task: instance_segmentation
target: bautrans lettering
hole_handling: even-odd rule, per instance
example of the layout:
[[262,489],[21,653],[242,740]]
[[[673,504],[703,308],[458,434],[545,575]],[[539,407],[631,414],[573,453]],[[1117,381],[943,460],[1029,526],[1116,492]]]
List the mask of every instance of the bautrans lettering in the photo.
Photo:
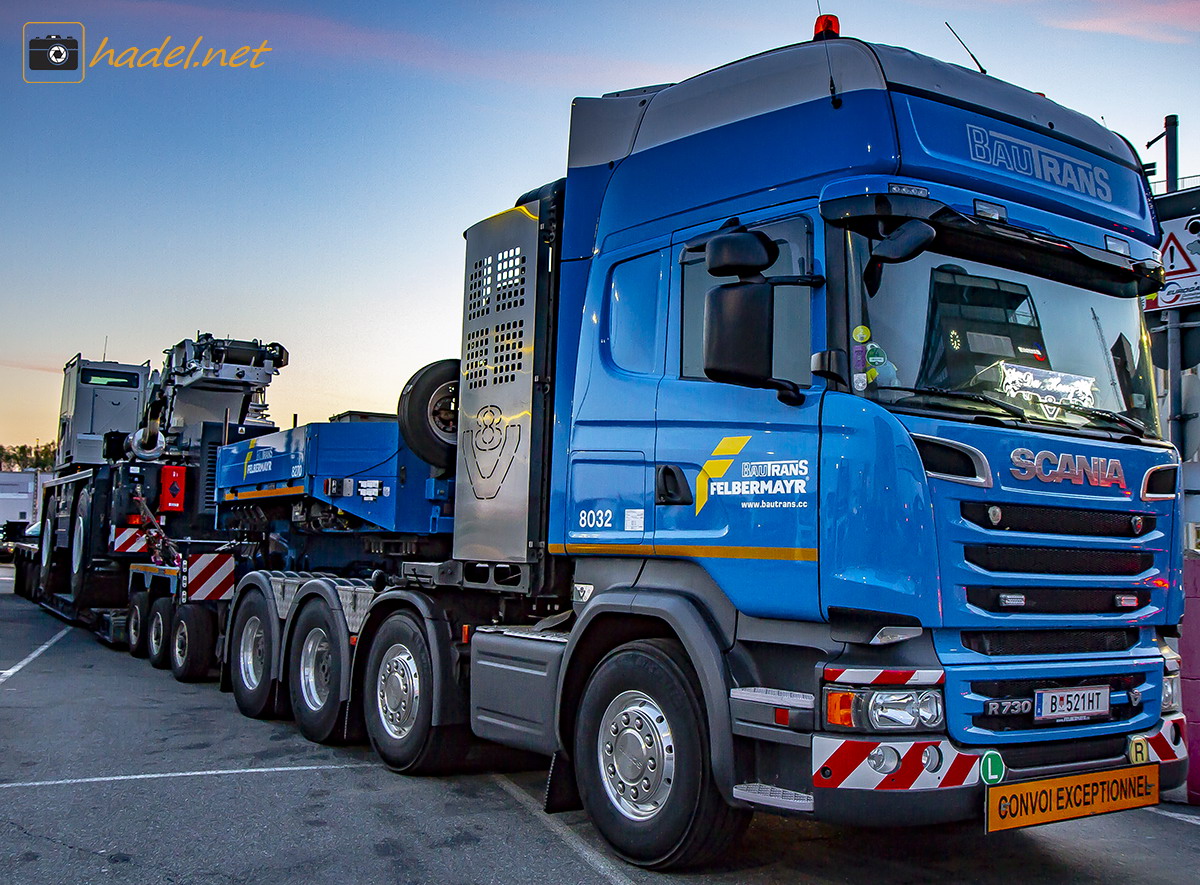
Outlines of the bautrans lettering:
[[1044,450],[1035,455],[1030,449],[1018,448],[1011,451],[1012,475],[1019,480],[1030,480],[1036,478],[1042,482],[1055,483],[1068,481],[1077,485],[1087,484],[1098,487],[1110,487],[1114,485],[1126,491],[1125,475],[1120,460],[1064,453],[1060,455]]
[[808,460],[782,460],[780,461],[769,461],[743,462],[741,469],[742,478],[777,477],[806,477],[808,473]]
[[1107,202],[1112,202],[1113,196],[1106,169],[1082,162],[1068,155],[1032,143],[967,123],[970,156],[975,162],[1027,176]]

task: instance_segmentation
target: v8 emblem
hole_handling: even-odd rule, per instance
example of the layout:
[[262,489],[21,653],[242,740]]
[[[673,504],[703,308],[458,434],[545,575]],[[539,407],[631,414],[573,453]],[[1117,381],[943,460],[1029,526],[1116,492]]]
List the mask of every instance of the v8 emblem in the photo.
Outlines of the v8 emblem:
[[468,477],[475,497],[481,500],[487,500],[496,497],[514,459],[520,443],[521,425],[509,421],[498,406],[486,405],[470,420],[472,429],[462,432],[461,443]]

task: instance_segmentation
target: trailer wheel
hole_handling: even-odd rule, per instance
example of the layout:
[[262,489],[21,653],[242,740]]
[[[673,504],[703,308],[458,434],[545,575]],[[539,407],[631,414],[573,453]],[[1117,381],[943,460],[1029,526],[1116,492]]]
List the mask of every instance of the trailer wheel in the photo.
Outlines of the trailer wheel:
[[212,613],[201,605],[190,603],[178,607],[173,620],[171,642],[171,669],[176,679],[181,682],[195,682],[205,679],[211,670],[214,654],[215,623]]
[[338,627],[328,606],[323,600],[314,600],[305,606],[298,617],[289,652],[288,681],[293,715],[302,734],[315,743],[329,743],[335,740],[341,707],[340,684],[343,663],[336,638]]
[[91,491],[85,488],[80,492],[75,501],[72,514],[70,550],[70,587],[69,592],[72,599],[77,600],[87,590],[88,575],[91,564]]
[[149,662],[155,669],[166,669],[171,666],[170,655],[170,646],[173,605],[171,598],[163,596],[154,600],[150,607],[147,631],[147,647]]
[[412,376],[403,389],[398,404],[398,421],[403,440],[416,455],[433,467],[448,471],[454,469],[456,457],[458,414],[458,391],[460,368],[460,360],[446,359],[425,366]]
[[372,745],[379,756],[391,769],[412,774],[444,772],[460,763],[468,750],[469,730],[461,726],[432,727],[432,711],[435,703],[431,657],[425,633],[420,623],[409,614],[401,612],[390,616],[374,636],[363,677],[362,694],[366,727]]
[[127,629],[129,652],[134,658],[144,658],[148,655],[146,626],[149,618],[149,599],[147,591],[139,591],[132,594],[127,611]]
[[269,621],[270,613],[263,595],[258,590],[250,590],[238,607],[230,642],[232,681],[232,689],[239,711],[247,717],[259,719],[270,718],[276,712],[271,698],[274,679],[273,664],[275,657],[274,643]]
[[597,667],[586,686],[579,709],[573,755],[582,802],[600,833],[623,858],[640,866],[658,870],[700,864],[724,852],[744,831],[752,814],[728,805],[714,784],[710,764],[707,722],[699,682],[685,653],[677,641],[656,639],[633,642],[612,651]]

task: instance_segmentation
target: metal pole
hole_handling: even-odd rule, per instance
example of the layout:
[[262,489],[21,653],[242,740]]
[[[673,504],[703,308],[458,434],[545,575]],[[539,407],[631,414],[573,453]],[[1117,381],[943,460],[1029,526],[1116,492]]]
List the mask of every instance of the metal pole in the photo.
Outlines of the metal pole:
[[1182,354],[1179,309],[1166,309],[1168,379],[1169,400],[1168,405],[1169,429],[1170,440],[1180,452],[1181,459],[1187,459],[1187,454],[1184,450],[1184,425],[1181,384],[1182,368]]
[[1166,116],[1164,121],[1166,165],[1166,189],[1168,193],[1178,190],[1178,115],[1172,114]]

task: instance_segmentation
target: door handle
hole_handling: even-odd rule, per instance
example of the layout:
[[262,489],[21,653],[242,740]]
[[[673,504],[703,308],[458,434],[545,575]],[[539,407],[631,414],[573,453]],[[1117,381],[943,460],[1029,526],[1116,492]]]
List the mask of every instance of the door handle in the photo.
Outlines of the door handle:
[[682,468],[676,465],[666,464],[657,466],[656,475],[656,486],[655,497],[657,505],[692,505],[694,501],[692,491]]

